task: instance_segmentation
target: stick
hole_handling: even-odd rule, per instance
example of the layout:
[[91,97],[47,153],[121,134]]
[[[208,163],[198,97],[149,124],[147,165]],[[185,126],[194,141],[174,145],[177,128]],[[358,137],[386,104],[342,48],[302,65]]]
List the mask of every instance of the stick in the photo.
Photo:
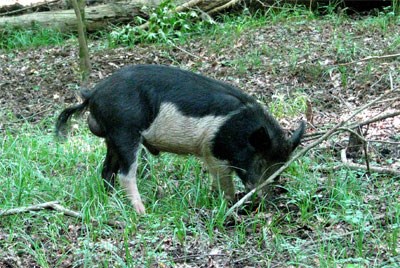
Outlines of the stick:
[[[359,230],[352,230],[354,231],[349,231],[341,234],[333,235],[319,239],[308,241],[307,241],[300,246],[302,247],[307,247],[307,246],[323,242],[328,241],[335,239],[340,239],[357,233],[361,231]],[[386,217],[388,217],[388,215],[384,214],[373,218],[373,221],[377,221],[382,219]]]
[[215,13],[230,7],[236,4],[237,3],[241,1],[239,0],[232,0],[227,3],[221,6],[215,8],[209,11],[208,13],[211,14]]
[[[346,128],[342,128],[340,129],[348,131],[348,129],[353,129],[355,128],[364,126],[378,121],[382,121],[382,120],[400,115],[400,111],[396,111],[391,113],[379,115],[370,119],[368,119],[359,123],[352,123]],[[322,135],[327,132],[316,132],[314,133],[305,134],[304,137],[305,138],[309,138],[309,140],[312,140]]]
[[392,112],[394,113],[380,115],[364,121],[358,124],[357,126],[351,128],[359,127],[363,127],[362,126],[366,125],[379,121],[392,117],[396,117],[396,116],[400,115],[400,111],[395,111],[397,112]]
[[189,55],[190,56],[191,56],[197,59],[202,59],[202,58],[194,54],[193,54],[186,50],[172,43],[171,44],[172,46],[181,51]]
[[312,245],[318,243],[324,242],[336,239],[340,239],[345,237],[348,236],[355,234],[359,232],[359,230],[352,230],[354,231],[349,231],[342,234],[333,235],[316,240],[313,240],[307,241],[300,246],[305,247]]
[[[0,210],[0,217],[2,216],[6,216],[24,213],[32,211],[37,211],[45,209],[49,209],[61,212],[65,215],[68,216],[74,217],[79,219],[83,219],[84,218],[82,214],[76,211],[71,210],[64,207],[60,205],[58,201],[50,201],[52,202],[48,202],[40,204],[12,209],[4,210]],[[109,220],[105,222],[107,225],[119,228],[123,228],[126,226],[122,223],[117,221]],[[100,222],[98,220],[94,219],[91,218],[90,221],[95,224],[99,224]]]
[[341,152],[341,160],[345,166],[351,169],[357,170],[362,169],[367,171],[368,172],[372,171],[372,172],[388,174],[396,176],[400,176],[400,171],[398,171],[394,169],[378,167],[374,166],[370,166],[368,167],[360,164],[354,163],[348,160],[346,156],[346,149],[342,149]]
[[305,147],[296,154],[280,168],[271,175],[262,183],[248,193],[238,201],[226,212],[225,217],[229,216],[236,209],[249,199],[253,194],[263,188],[267,185],[273,182],[274,179],[280,174],[292,163],[311,149],[315,147],[328,138],[334,133],[343,125],[354,117],[361,112],[387,96],[393,93],[399,91],[390,90],[376,99],[366,104],[357,110],[347,118],[343,120],[338,123],[323,135],[317,140],[311,144],[309,146]]
[[375,59],[384,59],[400,57],[400,53],[396,54],[392,54],[380,56],[371,56],[354,61],[353,61],[346,63],[340,63],[334,65],[342,66],[346,66],[361,62],[367,61]]
[[41,204],[33,205],[25,207],[13,208],[15,209],[0,210],[0,216],[7,216],[11,215],[24,213],[32,211],[37,211],[51,208],[53,204],[58,204],[58,201],[53,201],[44,203]]

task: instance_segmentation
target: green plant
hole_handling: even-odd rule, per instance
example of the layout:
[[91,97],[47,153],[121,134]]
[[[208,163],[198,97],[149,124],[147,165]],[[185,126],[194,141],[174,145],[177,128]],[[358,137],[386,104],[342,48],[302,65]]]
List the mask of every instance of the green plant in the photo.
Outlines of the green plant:
[[32,47],[46,46],[53,45],[59,45],[65,42],[68,39],[72,36],[64,34],[59,31],[53,29],[43,28],[39,26],[36,26],[32,28],[27,30],[23,29],[16,29],[8,27],[0,30],[0,49],[8,50],[19,49],[24,49]]
[[[117,28],[107,35],[109,44],[109,46],[114,47],[118,45],[123,45],[130,46],[139,43],[174,43],[177,41],[185,39],[187,35],[193,35],[207,28],[211,23],[208,21],[199,19],[198,13],[194,10],[186,12],[176,12],[174,11],[176,7],[172,0],[166,0],[161,3],[154,11],[150,13],[150,17],[147,22],[148,26],[146,30],[139,27],[127,25],[121,28]],[[143,24],[143,19],[137,18],[135,24]]]
[[288,97],[287,95],[277,93],[272,96],[272,101],[268,103],[269,110],[274,116],[278,118],[295,116],[299,114],[303,114],[305,112],[307,105],[307,96],[302,93],[294,93],[293,96]]

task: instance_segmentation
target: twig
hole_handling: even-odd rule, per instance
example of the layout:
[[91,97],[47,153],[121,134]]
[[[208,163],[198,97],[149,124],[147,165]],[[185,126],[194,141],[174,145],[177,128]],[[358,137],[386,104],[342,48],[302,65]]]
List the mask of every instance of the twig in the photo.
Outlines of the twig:
[[221,6],[215,8],[207,12],[210,14],[212,14],[220,11],[230,7],[241,1],[242,0],[232,0],[227,3]]
[[[340,239],[357,233],[361,231],[359,230],[352,230],[354,231],[349,231],[341,234],[333,235],[319,239],[315,239],[313,240],[307,241],[300,246],[304,247],[308,247],[307,246],[323,242],[328,241],[335,239]],[[386,217],[388,217],[388,215],[384,214],[372,218],[373,221],[377,221],[382,219]]]
[[368,149],[368,145],[369,145],[368,143],[364,141],[362,144],[363,146],[365,161],[368,176],[372,175],[371,174],[371,168],[369,160]]
[[192,255],[183,256],[179,257],[175,257],[174,260],[173,258],[174,262],[180,262],[185,261],[185,262],[192,259],[202,258],[203,260],[206,257],[225,257],[228,255],[226,254],[194,254]]
[[400,111],[398,111],[391,113],[387,114],[383,114],[372,118],[364,121],[355,126],[349,126],[352,128],[360,127],[379,121],[381,121],[388,118],[395,117],[399,115],[400,115]]
[[194,54],[193,54],[186,50],[172,43],[171,44],[172,46],[181,51],[189,55],[190,56],[191,56],[197,59],[201,59],[203,58],[198,56]]
[[311,149],[315,147],[328,138],[334,133],[343,125],[354,117],[361,112],[387,96],[395,92],[398,92],[398,90],[391,90],[372,101],[366,104],[357,110],[345,119],[341,121],[324,134],[317,140],[311,144],[301,150],[296,154],[280,168],[271,175],[262,183],[248,193],[238,201],[226,212],[225,217],[229,216],[233,211],[239,207],[245,202],[256,192],[263,188],[267,185],[273,182],[274,179],[280,174],[292,163]]
[[396,176],[400,176],[400,171],[394,170],[396,169],[385,168],[373,166],[369,166],[369,167],[359,164],[354,163],[348,160],[346,156],[346,149],[342,149],[341,152],[341,160],[345,166],[351,169],[359,170],[360,169],[366,170],[368,172],[372,171],[372,172],[388,174]]
[[346,66],[361,62],[367,61],[375,59],[384,59],[400,57],[400,53],[396,54],[392,54],[380,56],[371,56],[357,60],[346,63],[342,63],[334,64],[335,65],[342,66]]
[[339,234],[326,237],[320,239],[307,241],[300,246],[305,247],[312,245],[318,243],[329,241],[334,239],[338,239],[358,233],[361,230],[352,230],[354,231],[349,231],[342,234]]
[[[2,216],[6,216],[24,213],[32,211],[37,211],[45,209],[49,209],[61,212],[65,215],[68,216],[74,217],[80,219],[84,219],[83,215],[79,212],[68,209],[60,205],[58,201],[50,201],[52,202],[48,202],[30,206],[11,209],[5,210],[0,210],[0,217]],[[107,225],[119,228],[123,228],[126,226],[122,223],[117,221],[109,220],[105,222]],[[93,223],[97,224],[101,223],[97,220],[92,218],[89,220]]]
[[51,208],[54,204],[58,204],[58,201],[50,201],[52,202],[40,203],[42,204],[33,205],[25,207],[13,208],[15,209],[0,210],[0,216],[7,216],[11,215],[24,213],[32,211],[37,211]]
[[[382,120],[400,115],[400,111],[396,111],[396,112],[385,114],[383,114],[361,122],[355,122],[348,125],[347,128],[340,128],[340,130],[344,130],[349,131],[349,129],[353,129],[355,128],[364,126],[378,121],[382,121]],[[304,138],[311,138],[306,141],[313,140],[323,135],[327,131],[323,131],[321,132],[317,132],[306,134],[305,133]]]
[[377,140],[367,140],[367,142],[372,143],[385,143],[395,145],[400,145],[400,142],[389,141]]
[[358,139],[364,143],[368,142],[367,141],[366,139],[357,132],[350,128],[342,127],[337,129],[339,130],[337,131],[346,131],[354,135]]

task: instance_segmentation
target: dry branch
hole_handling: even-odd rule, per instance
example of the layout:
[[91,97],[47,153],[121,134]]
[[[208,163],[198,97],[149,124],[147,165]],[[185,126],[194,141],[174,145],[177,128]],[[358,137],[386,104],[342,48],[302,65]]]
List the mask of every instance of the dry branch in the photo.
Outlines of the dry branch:
[[[380,121],[400,115],[400,111],[395,111],[395,112],[384,114],[379,115],[361,122],[355,122],[350,124],[345,128],[340,128],[340,130],[348,131],[348,129],[353,129],[367,125],[376,122]],[[313,140],[323,135],[326,131],[321,131],[323,132],[317,132],[306,134],[305,133],[304,138],[310,138],[305,140],[308,141]],[[400,97],[399,97],[395,99],[400,99]]]
[[398,171],[394,169],[386,168],[371,166],[367,167],[367,166],[355,163],[352,162],[347,159],[346,154],[346,149],[342,149],[341,152],[341,160],[343,164],[347,167],[351,169],[358,170],[363,169],[361,170],[365,170],[369,172],[371,171],[376,173],[380,173],[393,175],[396,176],[400,176],[400,171]]
[[231,7],[240,2],[240,0],[232,0],[227,3],[217,7],[207,12],[210,14],[213,14],[221,11]]
[[[356,230],[349,231],[341,234],[332,235],[328,235],[324,234],[324,237],[320,239],[315,239],[307,241],[300,246],[304,248],[305,248],[316,244],[328,241],[338,239],[342,239],[348,236],[359,233],[359,232],[363,230],[358,229]],[[382,219],[391,217],[391,215],[383,214],[382,214],[372,218],[371,221],[377,221],[382,220]],[[388,226],[392,226],[394,225],[390,225]]]
[[380,115],[364,121],[355,126],[351,126],[351,128],[355,128],[364,126],[378,121],[381,121],[388,118],[395,117],[399,115],[400,115],[400,111],[397,111],[392,113]]
[[340,63],[334,65],[342,66],[346,66],[361,62],[377,59],[384,59],[395,58],[400,57],[400,53],[396,53],[398,54],[393,54],[378,56],[371,56],[364,58],[349,62],[345,63]]
[[[58,211],[64,214],[64,215],[74,217],[80,219],[84,219],[83,215],[79,212],[68,209],[60,205],[58,201],[50,201],[52,202],[48,202],[30,206],[11,209],[4,210],[0,210],[0,217],[2,216],[6,216],[24,213],[32,211],[38,211],[42,210],[47,209]],[[107,225],[119,228],[124,228],[125,225],[123,223],[116,221],[110,220],[105,222]],[[94,219],[90,219],[91,222],[95,224],[99,224],[100,222],[98,220]]]
[[0,210],[0,216],[7,216],[11,215],[24,213],[32,211],[37,211],[51,208],[54,204],[58,204],[58,201],[50,201],[52,202],[40,203],[42,204],[33,205],[25,207],[13,208],[15,209]]
[[335,133],[341,127],[348,122],[354,117],[358,114],[386,97],[391,94],[400,92],[398,90],[391,90],[372,101],[364,105],[354,112],[344,120],[343,120],[338,123],[324,134],[317,140],[302,149],[297,153],[288,161],[280,168],[271,175],[265,181],[255,188],[248,193],[238,201],[227,211],[225,215],[226,217],[233,213],[233,211],[239,207],[251,197],[255,193],[269,184],[271,184],[275,178],[283,172],[289,165],[309,151],[311,149],[315,147]]

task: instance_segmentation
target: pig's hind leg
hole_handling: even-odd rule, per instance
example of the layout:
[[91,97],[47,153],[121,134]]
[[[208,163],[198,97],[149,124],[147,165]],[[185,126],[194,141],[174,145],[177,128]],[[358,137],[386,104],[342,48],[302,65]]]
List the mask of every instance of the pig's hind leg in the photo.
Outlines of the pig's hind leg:
[[115,178],[117,175],[120,167],[117,153],[114,147],[111,143],[111,142],[106,140],[107,150],[106,158],[105,159],[103,164],[102,175],[104,185],[107,191],[115,187]]
[[126,191],[127,195],[138,214],[145,214],[145,208],[142,202],[137,186],[136,171],[137,173],[137,157],[141,138],[139,132],[135,133],[129,133],[123,130],[116,133],[114,132],[112,136],[108,140],[110,148],[113,148],[115,155],[118,159],[118,163],[120,171],[120,175],[119,178],[120,184],[124,189]]

